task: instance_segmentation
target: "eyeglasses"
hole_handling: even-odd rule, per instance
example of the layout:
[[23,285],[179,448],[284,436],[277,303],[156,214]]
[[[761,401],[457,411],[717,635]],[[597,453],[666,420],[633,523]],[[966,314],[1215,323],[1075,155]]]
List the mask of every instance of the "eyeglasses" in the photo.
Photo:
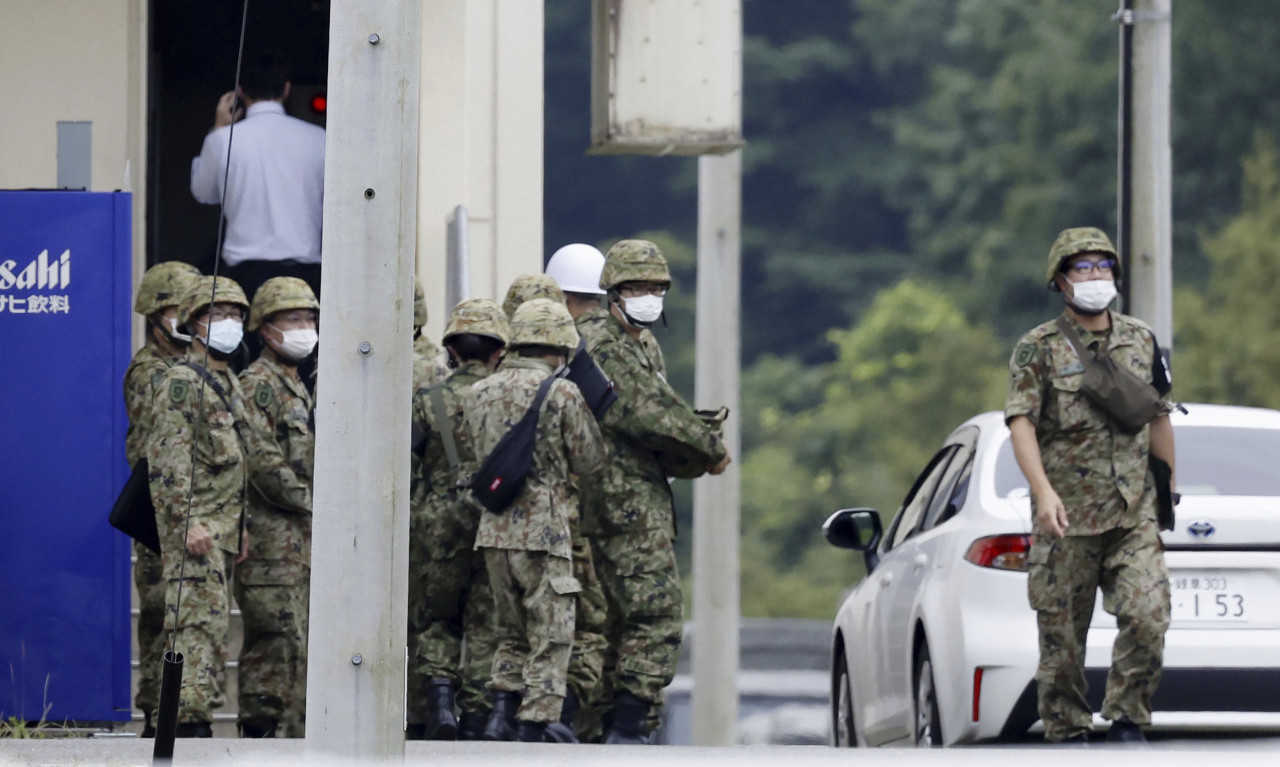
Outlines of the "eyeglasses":
[[619,286],[618,291],[621,296],[625,298],[629,298],[638,297],[646,295],[661,297],[665,296],[668,289],[668,285],[661,283],[630,283]]
[[228,319],[234,319],[243,322],[244,316],[243,311],[238,309],[214,309],[209,312],[209,322],[216,322]]
[[308,322],[313,324],[317,322],[318,316],[314,310],[297,310],[283,312],[276,314],[273,321],[276,324],[284,323],[289,324],[300,324]]
[[1063,271],[1072,273],[1078,276],[1086,276],[1091,274],[1096,270],[1101,273],[1111,273],[1117,264],[1117,261],[1113,259],[1103,259],[1097,261],[1083,260],[1068,264],[1063,267]]

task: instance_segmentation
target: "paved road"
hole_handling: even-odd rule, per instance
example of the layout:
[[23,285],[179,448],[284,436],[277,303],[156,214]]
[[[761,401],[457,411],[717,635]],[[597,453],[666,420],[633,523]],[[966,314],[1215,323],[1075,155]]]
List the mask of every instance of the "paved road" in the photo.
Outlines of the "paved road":
[[[1025,767],[1032,760],[1039,767],[1122,764],[1126,767],[1168,767],[1185,764],[1200,767],[1272,767],[1280,762],[1280,737],[1220,736],[1192,737],[1160,738],[1144,750],[1095,744],[1086,749],[1038,746],[971,747],[931,751],[904,749],[841,751],[820,747],[747,747],[727,748],[571,746],[458,743],[407,743],[405,765],[450,765],[520,767],[591,767],[647,767],[686,764],[698,767],[832,767],[839,765],[910,767],[917,765],[956,767]],[[96,765],[124,767],[150,765],[151,742],[134,739],[103,738],[53,741],[0,741],[0,765],[31,767],[50,765]],[[307,752],[302,741],[247,741],[228,739],[179,742],[174,767],[245,765],[353,765],[357,762]]]

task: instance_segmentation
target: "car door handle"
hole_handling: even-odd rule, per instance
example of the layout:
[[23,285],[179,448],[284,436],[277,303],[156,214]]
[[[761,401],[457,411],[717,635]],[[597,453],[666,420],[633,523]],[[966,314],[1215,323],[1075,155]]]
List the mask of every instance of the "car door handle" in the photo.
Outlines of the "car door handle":
[[881,588],[886,588],[892,584],[893,577],[892,573],[888,573],[883,576],[880,580],[879,584]]
[[913,565],[914,569],[918,570],[926,566],[929,559],[927,555],[922,553],[916,555],[913,561]]

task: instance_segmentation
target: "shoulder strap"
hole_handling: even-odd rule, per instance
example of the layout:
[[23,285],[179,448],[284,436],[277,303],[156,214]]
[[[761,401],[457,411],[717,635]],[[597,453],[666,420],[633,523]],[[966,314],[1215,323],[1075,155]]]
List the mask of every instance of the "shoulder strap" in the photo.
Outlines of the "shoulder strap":
[[460,463],[458,448],[456,443],[452,421],[449,417],[443,395],[442,388],[445,382],[441,381],[431,386],[428,391],[432,404],[437,430],[441,435],[450,467],[456,471]]
[[229,412],[234,416],[231,404],[223,388],[217,380],[202,366],[190,360],[183,360],[182,364],[197,372],[205,382],[219,397],[223,402]]
[[535,412],[540,411],[542,405],[548,394],[551,387],[556,379],[554,375],[545,379],[540,385],[534,400],[530,408],[530,412]]
[[1091,367],[1094,363],[1093,354],[1086,354],[1086,350],[1081,339],[1064,316],[1060,315],[1056,320],[1056,324],[1059,330],[1067,339],[1076,352],[1082,364],[1086,369]]

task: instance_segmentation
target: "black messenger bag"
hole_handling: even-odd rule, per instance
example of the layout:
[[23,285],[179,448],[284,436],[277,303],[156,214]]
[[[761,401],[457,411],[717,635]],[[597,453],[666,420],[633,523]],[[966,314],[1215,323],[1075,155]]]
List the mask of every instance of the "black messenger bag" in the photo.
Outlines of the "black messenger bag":
[[1085,348],[1079,336],[1064,317],[1059,316],[1056,323],[1059,330],[1074,348],[1084,368],[1081,389],[1087,397],[1107,413],[1126,433],[1135,434],[1157,417],[1163,414],[1160,395],[1151,383],[1142,379],[1123,366],[1118,364],[1104,351],[1095,351]]
[[143,457],[138,461],[125,485],[114,504],[109,517],[109,524],[158,554],[160,553],[160,544],[156,519],[156,512],[151,498],[149,484],[149,472],[147,459]]
[[518,423],[503,436],[475,473],[467,485],[478,502],[491,512],[500,514],[507,509],[524,488],[528,472],[532,469],[537,427],[541,406],[556,378],[552,376],[544,380],[540,385],[533,403]]
[[601,420],[604,415],[617,399],[613,383],[605,374],[587,351],[585,341],[580,341],[576,354],[568,364],[565,378],[577,386],[590,410],[597,421]]

